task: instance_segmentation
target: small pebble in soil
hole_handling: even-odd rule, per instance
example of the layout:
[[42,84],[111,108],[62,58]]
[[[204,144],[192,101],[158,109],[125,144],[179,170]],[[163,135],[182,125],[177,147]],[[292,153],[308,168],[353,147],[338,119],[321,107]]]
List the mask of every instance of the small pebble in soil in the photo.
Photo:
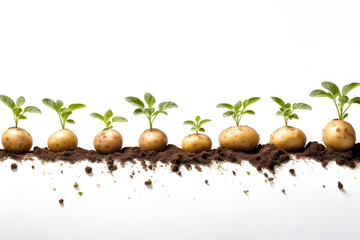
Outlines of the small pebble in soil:
[[289,171],[291,175],[295,176],[296,174],[295,175],[295,170],[294,169],[290,169]]
[[233,170],[232,172],[234,176],[236,176],[236,172]]
[[338,187],[341,191],[343,189],[343,185],[339,180],[338,182]]
[[207,184],[208,186],[209,182],[206,178],[205,183],[206,184]]
[[264,173],[264,175],[267,179],[268,178],[268,174],[266,173]]
[[18,167],[19,166],[15,163],[13,163],[12,165],[11,163],[11,168],[12,170],[16,170]]
[[32,167],[33,171],[35,168],[35,166],[33,164]]
[[88,174],[92,173],[92,168],[88,166],[85,168],[85,172]]
[[179,170],[177,173],[178,176],[181,176],[182,174],[181,170],[180,172]]
[[285,189],[283,189],[281,190],[283,194],[287,194],[286,193]]
[[59,204],[64,204],[64,200],[62,199],[60,199],[59,202]]
[[150,186],[152,183],[153,182],[149,179],[150,180],[145,181],[145,183],[143,183],[147,186]]

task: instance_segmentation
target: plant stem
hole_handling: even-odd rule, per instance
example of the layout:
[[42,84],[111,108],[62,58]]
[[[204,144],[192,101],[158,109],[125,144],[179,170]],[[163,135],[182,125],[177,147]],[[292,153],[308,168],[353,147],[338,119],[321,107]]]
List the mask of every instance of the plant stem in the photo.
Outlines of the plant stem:
[[343,120],[342,117],[342,116],[339,111],[339,109],[337,105],[335,100],[333,100],[336,107],[339,118],[339,120]]

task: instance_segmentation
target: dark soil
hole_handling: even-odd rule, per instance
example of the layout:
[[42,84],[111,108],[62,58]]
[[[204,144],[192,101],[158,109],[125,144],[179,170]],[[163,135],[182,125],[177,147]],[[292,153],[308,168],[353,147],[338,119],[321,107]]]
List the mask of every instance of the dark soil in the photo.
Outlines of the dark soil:
[[92,172],[92,168],[88,166],[85,168],[85,172],[88,174],[91,174]]
[[63,198],[62,200],[61,198],[59,201],[59,204],[63,204],[64,202]]
[[189,170],[195,167],[198,171],[202,171],[201,166],[205,166],[210,167],[213,163],[230,162],[239,164],[243,161],[247,161],[259,171],[266,169],[275,174],[275,168],[289,161],[294,157],[299,159],[304,158],[313,159],[321,163],[324,168],[329,162],[334,161],[339,165],[355,168],[360,161],[360,144],[356,144],[353,149],[345,152],[337,152],[330,148],[325,148],[325,146],[317,142],[309,142],[303,151],[291,154],[282,149],[269,144],[259,145],[254,151],[250,152],[233,151],[222,147],[196,154],[186,152],[179,148],[173,145],[169,145],[164,151],[158,152],[150,151],[136,147],[124,147],[121,151],[111,154],[100,154],[93,150],[89,150],[77,148],[67,151],[55,153],[46,148],[34,147],[34,150],[28,153],[22,154],[11,153],[4,150],[0,150],[0,161],[10,158],[17,161],[28,160],[33,160],[37,158],[46,162],[66,161],[72,164],[80,161],[87,160],[91,162],[105,162],[110,171],[114,171],[118,168],[118,164],[124,167],[127,162],[135,163],[135,159],[139,161],[145,170],[154,170],[158,164],[169,164],[172,172],[178,172],[182,166]]
[[150,186],[152,183],[152,181],[147,180],[147,182],[146,180],[144,184],[147,186]]
[[296,174],[294,169],[290,169],[289,171],[291,175],[295,176]]
[[343,189],[343,185],[339,180],[338,182],[338,187],[341,191]]
[[16,170],[18,167],[19,166],[15,163],[13,163],[12,165],[11,163],[11,168],[12,170]]

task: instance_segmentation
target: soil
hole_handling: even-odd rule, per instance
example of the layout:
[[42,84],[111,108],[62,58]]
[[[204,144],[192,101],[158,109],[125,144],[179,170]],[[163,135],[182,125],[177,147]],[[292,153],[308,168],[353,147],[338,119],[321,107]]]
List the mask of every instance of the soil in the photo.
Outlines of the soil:
[[11,168],[12,170],[16,170],[18,167],[19,166],[15,163],[13,163],[12,165],[11,163]]
[[291,175],[296,176],[295,170],[294,169],[290,169],[289,171]]
[[343,189],[343,185],[339,180],[338,182],[338,187],[341,191]]
[[63,198],[62,200],[61,198],[59,201],[59,204],[63,204],[64,202]]
[[85,168],[85,172],[88,174],[91,174],[92,172],[92,168],[88,166]]
[[196,154],[187,152],[173,145],[168,145],[166,149],[160,152],[150,151],[136,147],[126,147],[115,153],[111,154],[100,154],[93,150],[88,150],[81,148],[76,148],[71,150],[56,153],[52,152],[47,148],[34,147],[34,150],[28,153],[20,154],[11,153],[1,149],[0,152],[0,162],[10,158],[16,161],[31,160],[39,159],[46,162],[66,161],[72,164],[80,161],[87,160],[91,162],[106,162],[109,171],[115,171],[119,164],[124,167],[127,162],[135,163],[137,159],[145,170],[154,170],[157,166],[157,164],[161,165],[165,164],[170,166],[171,171],[175,172],[179,172],[181,165],[190,171],[194,166],[198,171],[202,171],[201,166],[209,167],[216,163],[229,162],[239,164],[243,161],[247,161],[259,171],[266,169],[275,174],[276,168],[294,158],[300,159],[306,158],[313,159],[321,163],[324,168],[329,162],[334,161],[339,165],[354,168],[360,163],[360,143],[356,144],[353,149],[345,152],[337,152],[317,142],[309,142],[303,151],[291,154],[282,149],[270,144],[260,145],[252,152],[247,152],[235,151],[221,147]]
[[146,180],[144,184],[147,186],[150,186],[152,183],[152,181],[147,180],[147,182]]
[[205,180],[205,184],[208,184],[208,180]]

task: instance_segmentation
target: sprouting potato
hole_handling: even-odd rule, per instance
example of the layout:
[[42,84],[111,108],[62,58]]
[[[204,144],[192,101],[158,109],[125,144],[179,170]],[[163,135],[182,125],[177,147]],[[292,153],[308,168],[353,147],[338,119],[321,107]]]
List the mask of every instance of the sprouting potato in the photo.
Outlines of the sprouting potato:
[[168,115],[167,110],[172,108],[176,108],[178,107],[176,103],[168,101],[166,102],[161,102],[158,106],[159,111],[153,107],[156,101],[154,97],[149,93],[144,93],[144,99],[147,105],[146,109],[145,105],[139,98],[131,96],[125,98],[126,101],[138,108],[134,110],[134,115],[144,114],[148,120],[150,128],[145,131],[140,135],[139,140],[139,147],[151,151],[162,151],[167,147],[168,141],[166,134],[160,130],[153,127],[153,123],[156,118],[160,113],[163,114]]
[[333,119],[335,120],[330,121],[323,130],[323,138],[324,144],[328,147],[330,147],[337,151],[341,152],[349,150],[355,145],[356,138],[355,131],[351,124],[343,120]]
[[67,129],[60,129],[51,135],[48,139],[48,147],[51,151],[55,152],[59,152],[69,150],[77,147],[78,143],[78,141],[77,137],[71,130]]
[[3,133],[2,138],[2,144],[5,150],[10,152],[19,153],[23,153],[27,152],[31,149],[33,142],[31,135],[25,130],[21,128],[16,127],[13,127],[9,128]]
[[148,129],[146,130],[140,135],[139,140],[139,147],[143,149],[146,149],[150,151],[154,151],[158,152],[163,150],[167,147],[168,143],[168,139],[165,133],[159,129],[153,128],[152,129]]
[[326,81],[328,82],[322,82],[321,84],[328,92],[319,89],[313,90],[310,94],[311,97],[326,97],[331,99],[335,104],[338,115],[338,119],[335,119],[329,122],[323,130],[322,136],[324,144],[329,147],[337,151],[341,152],[349,150],[354,147],[356,139],[356,134],[354,129],[351,124],[343,120],[348,117],[348,113],[346,113],[350,106],[355,103],[360,105],[360,97],[355,97],[351,99],[347,96],[349,92],[360,85],[360,83],[354,82],[346,85],[342,88],[341,92],[336,84]]
[[90,116],[100,120],[104,122],[106,126],[106,128],[95,136],[93,143],[94,147],[96,151],[102,154],[107,154],[116,152],[121,150],[123,142],[123,139],[121,134],[117,131],[113,129],[112,123],[117,122],[127,122],[127,119],[119,116],[114,116],[113,118],[113,113],[110,109],[103,115],[102,115],[98,113],[91,113]]
[[305,134],[299,129],[294,127],[288,126],[288,121],[294,119],[299,119],[298,115],[293,112],[298,109],[303,110],[310,110],[312,109],[310,105],[303,103],[295,103],[291,105],[290,103],[286,103],[281,99],[277,97],[271,97],[272,100],[277,103],[280,107],[279,112],[278,110],[277,115],[283,116],[285,121],[285,126],[281,127],[271,134],[270,139],[270,143],[289,152],[293,152],[301,150],[305,147],[306,141],[307,139]]
[[256,113],[252,110],[245,110],[248,106],[260,100],[260,97],[253,97],[243,101],[238,101],[234,106],[228,103],[221,103],[217,105],[217,108],[222,108],[229,109],[223,115],[225,118],[230,116],[236,121],[236,126],[227,128],[228,129],[223,130],[219,136],[219,142],[221,146],[230,149],[240,151],[252,151],[258,146],[260,138],[258,133],[252,128],[248,126],[239,126],[240,121],[243,115],[248,114],[253,115]]
[[295,152],[301,150],[305,147],[306,141],[306,135],[299,129],[294,127],[288,126],[284,126],[282,127],[281,127],[271,134],[270,140],[270,144],[272,144],[289,152]]
[[260,138],[258,133],[252,128],[248,126],[233,126],[235,127],[230,127],[223,130],[220,135],[219,138],[219,142],[222,147],[238,151],[245,151],[245,152],[254,150],[258,145],[259,143]]
[[3,146],[6,151],[17,153],[24,153],[30,151],[32,146],[33,142],[31,135],[27,131],[23,129],[18,127],[19,120],[27,119],[24,114],[28,112],[31,113],[41,113],[40,109],[36,107],[32,106],[28,106],[23,109],[21,107],[25,102],[25,98],[21,95],[16,101],[16,103],[10,98],[4,95],[0,95],[0,100],[7,106],[12,110],[13,115],[15,123],[15,127],[11,127],[6,130],[3,134],[1,140]]
[[86,107],[86,105],[79,103],[71,104],[67,107],[63,107],[64,103],[60,100],[54,101],[50,99],[46,98],[42,100],[45,105],[55,110],[59,117],[62,128],[51,135],[48,140],[48,147],[51,151],[55,152],[59,152],[69,150],[77,147],[78,141],[77,136],[70,130],[65,128],[65,123],[75,124],[75,121],[72,119],[68,119],[71,114],[72,114],[74,110],[80,109]]
[[199,153],[203,151],[207,151],[211,150],[212,145],[212,141],[211,140],[207,135],[203,134],[199,134],[198,132],[205,132],[205,129],[201,126],[204,124],[212,120],[208,119],[205,119],[201,120],[200,116],[196,116],[195,121],[196,122],[189,120],[184,122],[185,125],[190,125],[192,126],[191,130],[196,132],[195,134],[191,134],[185,137],[182,142],[182,149],[188,152],[193,153]]

